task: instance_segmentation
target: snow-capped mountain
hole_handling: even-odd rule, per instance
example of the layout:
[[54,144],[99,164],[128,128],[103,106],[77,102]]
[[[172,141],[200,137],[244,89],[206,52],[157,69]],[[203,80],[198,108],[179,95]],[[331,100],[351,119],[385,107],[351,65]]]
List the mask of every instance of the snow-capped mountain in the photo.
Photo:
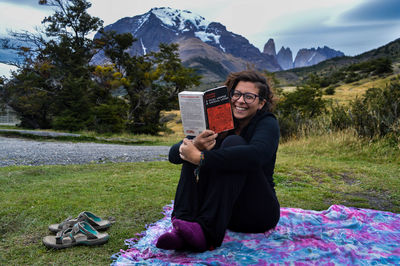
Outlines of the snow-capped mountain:
[[[180,55],[185,65],[191,65],[195,60],[197,69],[205,73],[212,74],[216,72],[220,73],[219,80],[224,79],[226,73],[245,69],[249,65],[253,65],[259,69],[266,69],[270,71],[277,71],[281,69],[275,57],[262,53],[244,37],[227,30],[225,26],[217,22],[210,22],[201,16],[185,10],[179,10],[166,7],[154,8],[144,14],[131,17],[126,17],[121,19],[116,22],[105,27],[105,31],[115,31],[119,33],[131,32],[137,40],[128,51],[132,54],[137,54],[142,55],[151,51],[157,51],[159,43],[178,43],[180,46]],[[94,61],[98,63],[105,59],[99,54]],[[97,33],[95,38],[100,37]]]

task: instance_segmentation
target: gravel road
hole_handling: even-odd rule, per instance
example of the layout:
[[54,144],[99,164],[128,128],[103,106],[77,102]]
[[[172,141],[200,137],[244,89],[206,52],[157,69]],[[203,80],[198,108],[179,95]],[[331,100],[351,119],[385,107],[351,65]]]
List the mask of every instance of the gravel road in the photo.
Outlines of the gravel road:
[[0,137],[0,167],[15,165],[54,165],[59,164],[63,165],[70,164],[101,163],[112,162],[129,162],[152,161],[163,161],[167,160],[169,146],[140,146],[122,145],[108,144],[86,143],[56,142],[46,142],[27,140],[12,138]]

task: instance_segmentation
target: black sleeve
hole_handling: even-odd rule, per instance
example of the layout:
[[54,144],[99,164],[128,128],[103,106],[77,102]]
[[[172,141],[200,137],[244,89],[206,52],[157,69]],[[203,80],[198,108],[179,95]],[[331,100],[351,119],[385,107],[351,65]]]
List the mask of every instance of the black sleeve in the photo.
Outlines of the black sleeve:
[[169,154],[168,158],[171,163],[177,164],[181,164],[185,161],[180,157],[179,152],[179,148],[183,141],[177,143],[170,147]]
[[257,167],[271,160],[277,150],[279,142],[279,126],[277,120],[271,116],[266,116],[258,122],[255,128],[254,133],[247,145],[242,145],[217,149],[204,152],[204,159],[202,167],[211,168],[215,168],[235,170],[239,170],[248,169],[252,167]]

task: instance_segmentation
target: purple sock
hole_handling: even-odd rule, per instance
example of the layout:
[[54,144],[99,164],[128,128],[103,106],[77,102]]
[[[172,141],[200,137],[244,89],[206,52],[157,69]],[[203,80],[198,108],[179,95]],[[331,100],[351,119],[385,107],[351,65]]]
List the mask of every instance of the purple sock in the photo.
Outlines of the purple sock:
[[156,246],[158,248],[169,250],[178,250],[183,249],[185,244],[183,239],[182,238],[177,232],[174,228],[171,232],[164,233],[164,234],[159,237],[157,241]]
[[207,246],[205,237],[203,231],[201,227],[198,223],[194,222],[190,222],[182,220],[176,218],[172,221],[174,228],[183,239],[190,245],[194,248],[199,251],[203,251],[207,250]]

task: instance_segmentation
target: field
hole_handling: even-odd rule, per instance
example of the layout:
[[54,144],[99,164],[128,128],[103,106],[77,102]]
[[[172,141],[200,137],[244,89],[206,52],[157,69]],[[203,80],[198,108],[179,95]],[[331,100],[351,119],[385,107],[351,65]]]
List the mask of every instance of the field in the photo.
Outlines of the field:
[[[145,225],[161,219],[162,207],[173,199],[179,175],[179,167],[166,162],[151,162],[149,163],[123,163],[98,165],[42,166],[32,167],[20,166],[0,168],[0,264],[23,265],[41,265],[46,264],[69,265],[105,265],[111,263],[110,256],[124,248],[124,239],[131,238],[145,229]],[[400,213],[400,146],[396,147],[384,141],[368,142],[357,139],[349,132],[291,140],[281,144],[278,153],[275,176],[277,194],[282,206],[318,210],[326,209],[333,204],[376,209]],[[42,244],[42,238],[50,233],[47,228],[49,224],[60,222],[70,215],[75,216],[86,209],[104,218],[111,217],[117,221],[108,232],[110,236],[109,242],[101,246],[89,247],[81,246],[58,251],[46,249]]]
[[360,97],[370,88],[383,88],[397,75],[392,75],[385,78],[379,79],[368,79],[362,80],[348,84],[341,85],[335,89],[335,95],[325,95],[324,98],[336,101],[343,104],[348,104],[352,99],[353,101],[356,97]]
[[[400,70],[400,64],[394,64],[393,67],[394,71],[393,72],[394,74],[381,78],[379,77],[373,77],[364,79],[351,83],[347,84],[343,84],[335,88],[335,92],[334,95],[324,95],[323,98],[327,100],[336,101],[342,104],[348,104],[352,100],[353,100],[357,97],[361,97],[368,89],[373,88],[383,88],[391,81],[399,78]],[[297,88],[294,86],[285,86],[280,88],[285,92],[292,92]]]

